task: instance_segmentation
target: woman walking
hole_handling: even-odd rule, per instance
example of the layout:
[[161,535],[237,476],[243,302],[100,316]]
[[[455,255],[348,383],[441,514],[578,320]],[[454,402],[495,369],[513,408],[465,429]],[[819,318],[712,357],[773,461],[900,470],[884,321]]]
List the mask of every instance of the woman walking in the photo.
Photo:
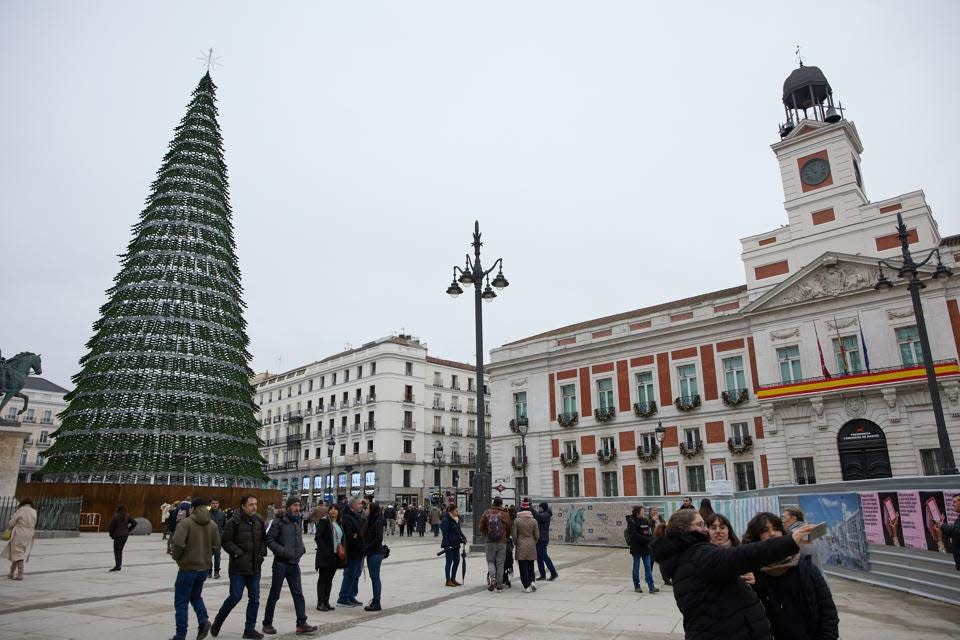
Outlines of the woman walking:
[[416,524],[417,532],[420,537],[423,537],[425,532],[428,518],[428,512],[424,507],[420,507],[416,514]]
[[115,566],[108,571],[113,572],[121,570],[123,549],[131,532],[136,526],[136,522],[129,514],[125,505],[119,505],[108,527],[109,536],[113,539],[113,546],[115,561]]
[[417,507],[411,504],[406,510],[405,515],[406,520],[407,536],[411,537],[416,526],[417,514]]
[[539,526],[531,511],[529,498],[524,497],[521,502],[520,509],[512,526],[515,549],[515,557],[518,563],[520,576],[524,592],[529,593],[537,590],[534,578],[534,563],[537,557],[537,543],[539,539]]
[[[838,624],[838,614],[831,592],[821,571],[814,563],[811,556],[796,553],[777,562],[761,567],[757,574],[754,588],[766,610],[773,635],[778,640],[835,640],[839,637]],[[764,512],[755,516],[749,523],[744,537],[746,541],[765,541],[781,539],[788,535],[779,516],[772,513]]]
[[22,580],[24,573],[24,564],[29,559],[32,549],[37,519],[37,513],[33,506],[32,498],[26,497],[21,500],[17,509],[8,523],[7,528],[10,532],[10,539],[0,556],[9,559],[11,563],[11,568],[8,577],[14,580]]
[[407,507],[406,505],[402,505],[398,513],[397,518],[397,523],[399,527],[399,533],[400,537],[404,537],[404,532],[406,525],[406,513]]
[[383,542],[385,526],[385,519],[382,513],[379,503],[371,503],[361,536],[364,546],[363,552],[367,560],[367,566],[371,580],[373,591],[373,597],[369,605],[364,607],[364,611],[381,611],[381,603],[380,605],[382,586],[380,576],[380,569],[384,556],[384,549]]
[[456,505],[450,505],[439,527],[442,534],[441,546],[445,553],[445,567],[446,587],[452,587],[463,586],[456,579],[457,572],[460,562],[460,545],[466,543],[466,538],[463,533],[460,522],[458,509]]
[[329,507],[322,505],[315,508],[311,517],[315,524],[316,531],[315,540],[317,547],[315,567],[318,571],[317,590],[317,611],[332,611],[336,609],[329,602],[332,584],[338,565],[338,558],[337,547],[342,544],[343,536],[343,531],[339,521],[340,510],[335,504]]
[[672,579],[675,600],[683,616],[686,640],[737,640],[741,639],[770,640],[772,636],[765,611],[756,594],[740,577],[744,573],[759,570],[762,566],[777,562],[799,551],[799,545],[808,544],[807,536],[813,528],[808,526],[798,529],[791,537],[780,537],[763,542],[727,548],[711,544],[703,518],[694,508],[675,511],[664,530],[658,530],[659,537],[653,546],[653,554],[665,577]]

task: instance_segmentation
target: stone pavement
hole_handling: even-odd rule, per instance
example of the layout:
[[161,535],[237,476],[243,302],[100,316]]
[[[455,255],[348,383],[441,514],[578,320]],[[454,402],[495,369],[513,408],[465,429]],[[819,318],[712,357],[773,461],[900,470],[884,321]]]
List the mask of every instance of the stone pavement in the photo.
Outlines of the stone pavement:
[[[383,613],[367,613],[357,608],[338,607],[335,612],[317,613],[312,554],[302,560],[309,619],[324,635],[339,639],[381,637],[391,640],[422,640],[433,637],[484,638],[581,638],[595,640],[619,638],[683,638],[682,621],[668,586],[658,594],[635,594],[631,586],[629,556],[625,550],[551,545],[551,553],[562,576],[557,581],[541,584],[538,593],[525,594],[517,588],[489,594],[482,584],[486,571],[482,556],[469,556],[465,587],[443,587],[443,559],[435,556],[440,545],[429,533],[425,538],[388,539],[393,554],[383,565]],[[38,540],[22,583],[0,578],[0,637],[5,640],[100,639],[165,640],[173,635],[172,587],[176,570],[159,535],[131,538],[126,546],[124,571],[111,574],[112,546],[107,534],[82,534],[78,539]],[[829,579],[841,617],[841,637],[846,640],[905,639],[943,640],[960,637],[960,608],[840,579]],[[273,638],[293,637],[294,617],[289,591],[283,591],[274,623],[281,634]],[[208,581],[203,592],[212,617],[226,596],[228,589],[225,558],[222,579]],[[245,601],[234,609],[219,638],[240,638]],[[269,557],[262,582],[261,615],[269,585]],[[372,589],[366,576],[361,579],[360,599],[369,600]],[[191,612],[189,638],[195,638],[196,620]],[[339,573],[334,582],[335,592],[339,587]]]

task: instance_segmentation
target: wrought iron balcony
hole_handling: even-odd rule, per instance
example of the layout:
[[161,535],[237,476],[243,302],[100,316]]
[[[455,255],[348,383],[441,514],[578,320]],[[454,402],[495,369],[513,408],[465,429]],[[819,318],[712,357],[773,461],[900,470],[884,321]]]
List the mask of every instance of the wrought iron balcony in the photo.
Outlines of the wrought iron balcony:
[[633,408],[635,415],[641,418],[648,418],[657,413],[658,409],[656,401],[652,400],[651,401],[634,403]]
[[280,416],[279,414],[274,417],[273,421],[276,425],[276,423],[280,423],[282,419],[281,414]]
[[571,412],[567,413],[560,413],[557,418],[557,420],[561,427],[570,427],[575,426],[578,422],[579,416],[578,412]]
[[702,454],[704,449],[702,440],[698,437],[692,444],[685,441],[679,442],[679,451],[685,458],[690,459]]
[[284,417],[291,422],[303,422],[303,417],[300,411],[292,411]]
[[458,428],[453,428],[453,426],[450,430],[449,435],[454,436],[462,436],[463,434],[462,429]]
[[[881,386],[889,386],[913,383],[925,383],[926,377],[924,364],[872,368],[869,372],[861,371],[822,377],[805,378],[789,382],[761,385],[756,390],[756,396],[759,401],[799,397],[807,395],[836,393]],[[934,366],[937,379],[946,379],[960,376],[960,368],[956,359],[936,360]]]
[[726,406],[735,407],[746,402],[749,397],[748,390],[744,388],[742,389],[736,389],[726,390],[721,393],[721,397],[723,402]]
[[375,393],[370,395],[366,396],[366,400],[367,404],[375,403],[376,401],[376,397]]
[[303,440],[303,435],[299,433],[295,433],[293,434],[288,434],[286,438],[286,443],[288,448],[299,447]]
[[362,398],[358,397],[355,397],[353,401],[353,407],[362,406],[363,402]]
[[511,460],[511,465],[515,471],[522,471],[526,469],[527,464],[527,460],[526,456],[522,456],[518,457],[514,456]]
[[638,446],[636,451],[638,458],[641,462],[651,462],[657,459],[660,452],[660,447],[656,442],[652,442],[648,448],[642,445]]
[[432,409],[437,410],[444,410],[445,406],[443,402],[441,401],[434,401]]
[[412,421],[408,421],[404,420],[401,424],[402,431],[403,430],[413,431],[416,430],[416,422]]
[[353,423],[351,426],[351,433],[359,433],[361,430],[361,424],[359,423]]
[[513,433],[519,433],[519,428],[523,426],[528,426],[529,424],[528,418],[526,416],[522,416],[510,420],[509,425],[510,428]]
[[616,414],[615,408],[611,406],[610,407],[600,408],[595,409],[594,414],[596,420],[603,423],[609,422],[613,420]]
[[414,404],[415,402],[415,398],[414,394],[404,394],[402,401],[403,403],[410,404]]
[[297,461],[287,461],[284,465],[285,469],[288,470],[297,470],[299,467],[299,462]]
[[463,460],[461,454],[457,452],[452,452],[451,455],[451,463],[456,464],[462,464]]
[[737,455],[745,453],[751,450],[753,446],[753,441],[752,436],[748,435],[741,437],[730,437],[727,442],[728,448],[733,454]]
[[463,409],[461,405],[457,404],[452,404],[449,409],[451,412],[455,412],[462,413]]
[[677,410],[684,412],[691,411],[701,406],[702,403],[700,394],[695,394],[691,396],[680,396],[674,400],[674,404]]
[[611,447],[606,450],[602,449],[598,450],[597,455],[599,463],[603,465],[607,464],[616,459],[617,455],[616,447]]
[[335,402],[331,402],[329,406],[327,407],[326,411],[329,412],[335,412],[336,410],[336,404]]
[[432,429],[432,433],[435,434],[444,435],[445,433],[445,427],[441,425],[442,426],[434,426]]
[[364,422],[363,425],[363,430],[366,431],[370,431],[375,430],[375,423],[374,421],[370,421],[368,422]]
[[563,467],[569,467],[577,465],[579,461],[579,452],[575,449],[569,457],[567,456],[566,452],[560,454],[560,461]]

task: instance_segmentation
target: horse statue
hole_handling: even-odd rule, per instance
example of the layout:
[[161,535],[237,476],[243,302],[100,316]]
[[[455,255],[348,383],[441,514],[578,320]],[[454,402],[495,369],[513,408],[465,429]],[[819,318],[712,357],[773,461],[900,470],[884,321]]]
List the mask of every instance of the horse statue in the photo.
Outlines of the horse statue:
[[41,355],[30,352],[22,352],[6,360],[0,356],[0,395],[4,396],[0,404],[0,414],[2,414],[3,408],[15,397],[21,398],[24,402],[24,406],[17,412],[18,417],[28,409],[29,397],[21,391],[31,370],[37,375],[42,375],[41,360]]
[[579,538],[583,537],[583,525],[585,518],[585,509],[571,508],[566,524],[564,540],[568,543],[575,543]]

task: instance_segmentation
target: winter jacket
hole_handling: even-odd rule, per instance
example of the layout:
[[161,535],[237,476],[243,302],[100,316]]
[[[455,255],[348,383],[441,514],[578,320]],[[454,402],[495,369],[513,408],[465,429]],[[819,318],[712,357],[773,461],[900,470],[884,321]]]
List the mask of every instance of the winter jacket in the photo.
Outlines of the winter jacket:
[[430,512],[430,524],[435,525],[440,524],[441,518],[441,513],[439,508],[433,507]]
[[212,556],[221,548],[221,540],[219,531],[211,519],[207,507],[201,506],[195,508],[192,514],[184,519],[177,525],[171,544],[171,555],[177,562],[181,571],[209,571],[212,566]]
[[275,518],[271,525],[270,529],[266,534],[266,544],[274,556],[274,563],[299,564],[299,560],[305,553],[305,547],[303,541],[303,525],[300,517],[295,518],[286,513],[281,517]]
[[218,509],[216,510],[210,510],[210,515],[211,519],[217,526],[220,533],[222,534],[224,530],[227,518],[223,510]]
[[801,555],[799,565],[778,576],[771,575],[761,571],[756,573],[756,584],[753,588],[764,604],[774,637],[778,640],[837,640],[839,636],[839,624],[838,613],[829,588],[822,573],[814,564],[811,557]]
[[363,533],[363,556],[383,555],[383,543],[385,524],[385,519],[381,513],[372,518],[368,518],[364,526]]
[[229,556],[229,575],[258,575],[261,571],[261,566],[267,553],[265,526],[259,515],[255,513],[251,516],[247,516],[242,510],[238,510],[225,524],[222,537],[222,548]]
[[384,516],[386,520],[396,520],[397,516],[396,509],[392,506],[388,506],[384,511]]
[[626,517],[628,535],[630,550],[630,554],[634,556],[645,556],[651,553],[651,545],[653,538],[654,526],[650,520],[644,517],[638,518],[630,515]]
[[411,508],[406,510],[404,514],[407,526],[412,527],[415,525],[418,513],[416,509]]
[[327,568],[336,568],[338,564],[338,560],[337,555],[333,548],[334,533],[333,530],[333,523],[327,518],[322,518],[316,522],[316,527],[315,540],[317,547],[315,566],[316,569]]
[[492,506],[481,514],[479,526],[480,532],[483,536],[487,536],[487,522],[490,516],[494,512],[499,512],[499,514],[503,524],[505,533],[505,537],[502,542],[506,543],[506,538],[510,536],[511,532],[511,519],[507,511],[500,507]]
[[517,561],[526,560],[536,560],[537,556],[536,545],[539,539],[539,526],[531,511],[522,511],[517,514],[516,520],[513,525],[512,538],[515,545],[514,556]]
[[124,537],[128,537],[137,524],[135,520],[127,514],[115,514],[108,526],[109,537],[114,539]]
[[441,546],[444,549],[457,548],[467,541],[462,531],[461,522],[453,519],[449,513],[444,516],[439,526],[442,535]]
[[660,564],[663,577],[672,580],[675,600],[682,614],[686,640],[771,640],[770,625],[763,606],[755,593],[740,577],[744,573],[758,571],[762,567],[776,562],[800,551],[792,537],[786,536],[736,547],[722,547],[711,544],[707,535],[697,531],[683,532],[672,530],[653,544],[653,558]]
[[956,569],[960,572],[960,516],[958,516],[953,525],[945,522],[941,528],[945,544],[952,545],[953,555]]
[[363,522],[359,514],[354,512],[348,508],[341,512],[340,523],[343,530],[344,539],[344,543],[348,559],[356,560],[362,558],[364,553],[364,547],[362,535],[363,527]]
[[532,512],[535,519],[537,520],[539,528],[539,542],[548,542],[549,540],[550,527],[553,514],[552,510],[548,506],[543,512]]
[[426,510],[419,510],[416,516],[416,524],[418,532],[425,532],[426,526],[428,519],[428,514]]

